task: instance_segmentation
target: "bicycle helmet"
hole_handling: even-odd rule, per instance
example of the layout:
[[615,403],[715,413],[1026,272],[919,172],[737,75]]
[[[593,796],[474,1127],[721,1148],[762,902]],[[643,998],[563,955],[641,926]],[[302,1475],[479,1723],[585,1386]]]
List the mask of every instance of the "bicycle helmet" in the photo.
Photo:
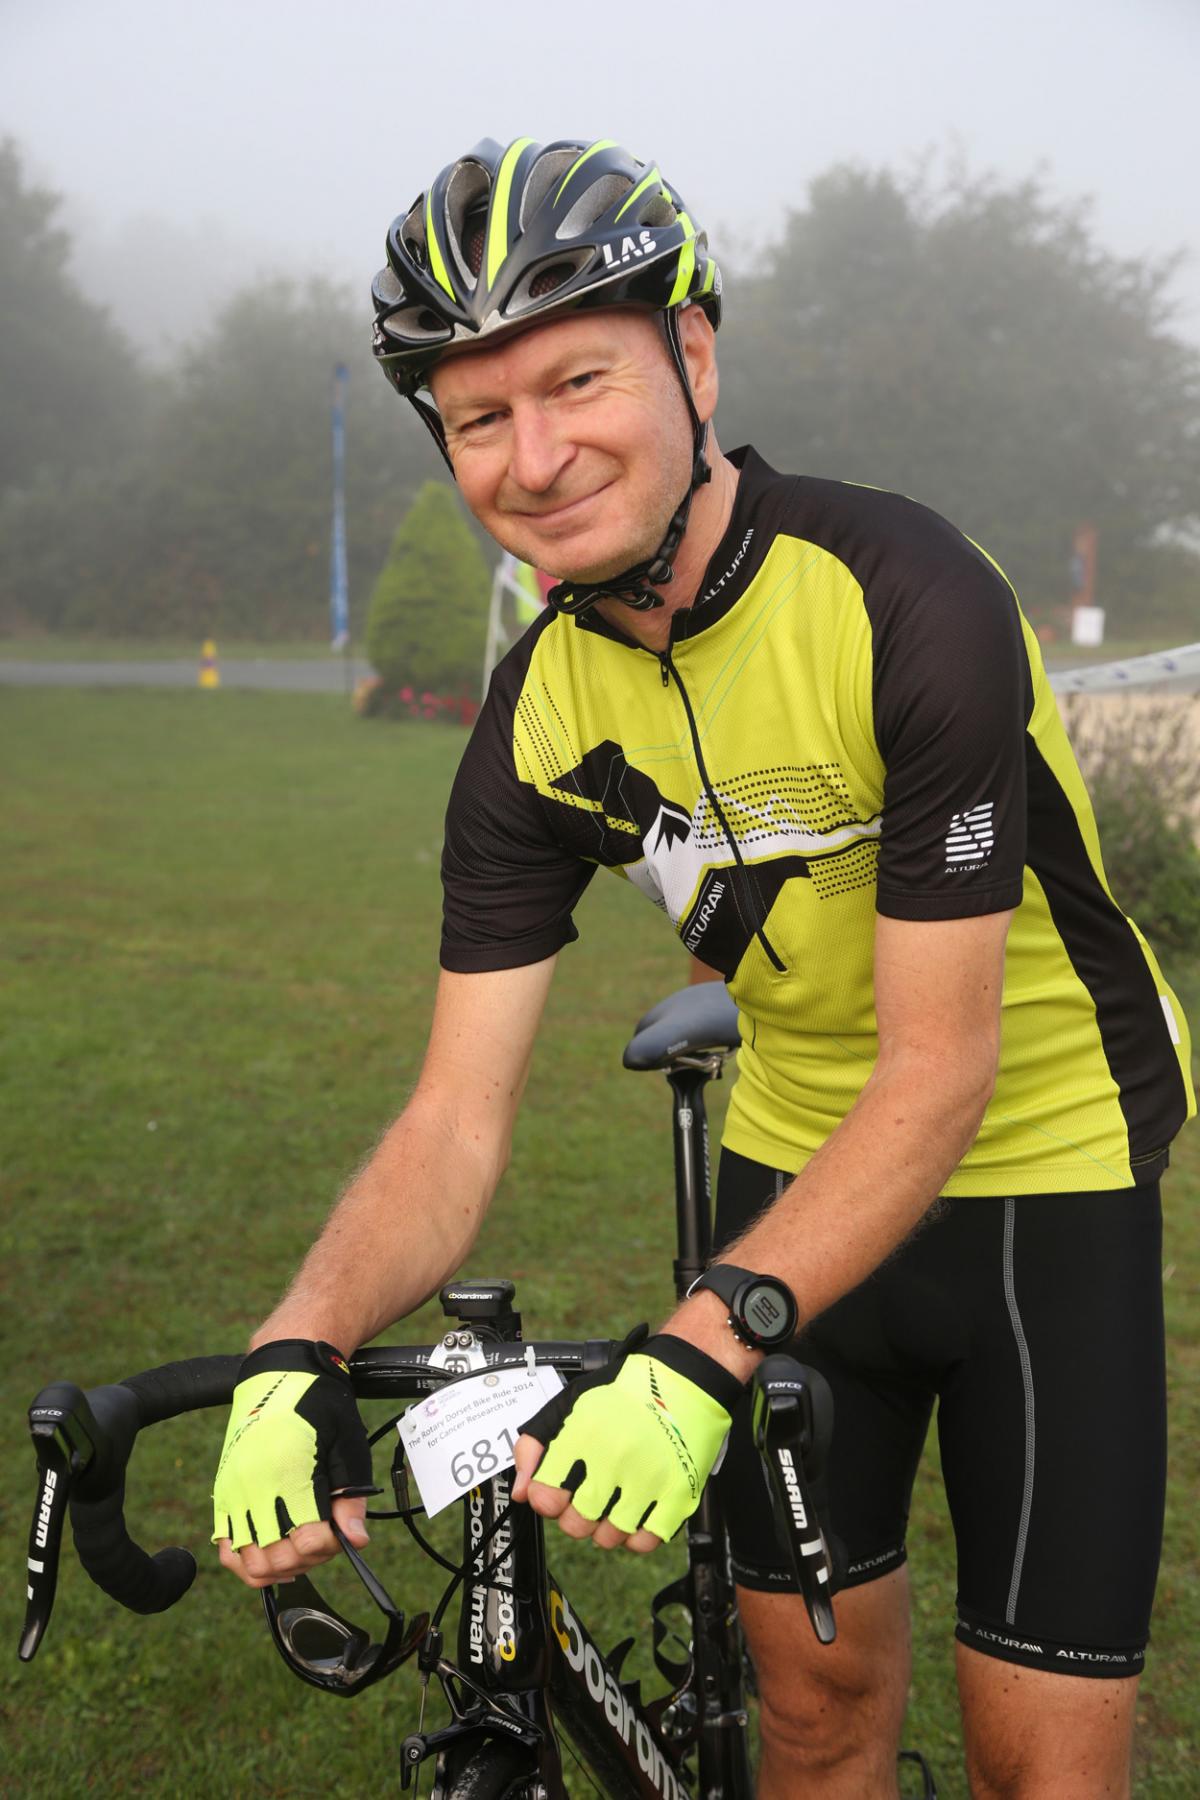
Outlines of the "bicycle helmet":
[[654,587],[668,583],[696,489],[711,477],[705,454],[707,429],[696,414],[678,324],[678,309],[692,301],[702,305],[715,329],[721,317],[721,274],[678,194],[664,181],[655,165],[642,163],[611,140],[555,142],[545,147],[526,137],[503,147],[489,138],[446,167],[387,232],[387,266],[373,282],[375,356],[390,383],[414,406],[450,464],[443,428],[435,407],[418,395],[432,367],[450,347],[500,338],[542,320],[587,307],[638,306],[663,315],[667,344],[683,387],[693,427],[692,480],[656,555],[602,584],[561,583],[547,597],[560,612],[583,612],[608,593],[641,611],[663,604]]

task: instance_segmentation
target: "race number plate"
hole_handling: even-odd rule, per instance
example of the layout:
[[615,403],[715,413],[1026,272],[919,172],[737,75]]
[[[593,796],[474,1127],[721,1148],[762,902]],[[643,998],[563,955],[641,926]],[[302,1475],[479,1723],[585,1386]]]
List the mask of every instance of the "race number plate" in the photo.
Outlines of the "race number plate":
[[562,1389],[563,1381],[555,1369],[536,1365],[488,1371],[456,1382],[410,1407],[397,1427],[427,1515],[433,1516],[485,1480],[513,1466],[515,1445],[520,1426]]

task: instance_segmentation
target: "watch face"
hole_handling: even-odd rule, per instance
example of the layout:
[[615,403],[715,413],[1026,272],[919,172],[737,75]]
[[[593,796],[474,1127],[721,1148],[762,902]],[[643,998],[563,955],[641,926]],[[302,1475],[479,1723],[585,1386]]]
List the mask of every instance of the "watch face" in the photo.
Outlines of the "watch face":
[[779,1285],[772,1281],[760,1280],[747,1287],[741,1298],[741,1311],[748,1327],[758,1336],[768,1341],[777,1340],[791,1335],[793,1311]]

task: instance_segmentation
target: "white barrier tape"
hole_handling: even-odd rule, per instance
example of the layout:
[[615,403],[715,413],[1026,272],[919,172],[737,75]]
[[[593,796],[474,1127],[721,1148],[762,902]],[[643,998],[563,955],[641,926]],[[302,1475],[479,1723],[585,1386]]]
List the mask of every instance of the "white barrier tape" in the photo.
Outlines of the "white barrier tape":
[[1068,670],[1048,671],[1049,685],[1057,693],[1088,692],[1111,692],[1129,688],[1150,686],[1166,681],[1186,690],[1192,682],[1200,690],[1200,642],[1178,648],[1121,661],[1090,665]]

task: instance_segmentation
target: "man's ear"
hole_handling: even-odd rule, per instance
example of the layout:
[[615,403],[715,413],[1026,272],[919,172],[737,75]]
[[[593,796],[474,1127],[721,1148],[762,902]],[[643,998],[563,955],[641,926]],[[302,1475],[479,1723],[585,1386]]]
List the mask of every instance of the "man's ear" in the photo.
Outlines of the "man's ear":
[[708,422],[716,411],[719,382],[715,353],[715,332],[703,308],[694,303],[683,307],[678,321],[685,360],[697,413],[702,422]]

